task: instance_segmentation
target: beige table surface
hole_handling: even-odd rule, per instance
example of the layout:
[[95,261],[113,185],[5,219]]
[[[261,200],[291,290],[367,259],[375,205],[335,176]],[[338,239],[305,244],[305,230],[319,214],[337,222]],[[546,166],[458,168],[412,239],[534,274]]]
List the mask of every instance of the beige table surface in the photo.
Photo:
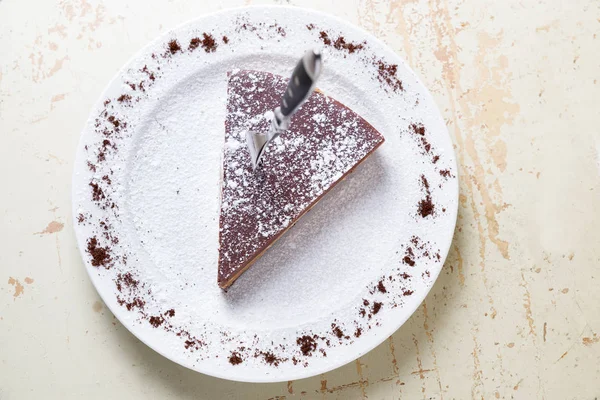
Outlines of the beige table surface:
[[225,7],[263,3],[258,1],[144,0],[0,0],[0,399],[356,399],[496,399],[595,399],[600,393],[600,36],[600,2],[596,0],[547,1],[437,0],[274,1],[324,10],[361,26],[390,44],[417,72],[432,92],[447,122],[458,155],[461,193],[458,225],[450,255],[432,292],[407,324],[372,352],[337,370],[309,379],[277,384],[244,384],[211,378],[180,367],[152,351],[121,326],[101,302],[84,269],[75,244],[70,215],[70,181],[76,145],[89,110],[115,72],[150,39],[191,18]]

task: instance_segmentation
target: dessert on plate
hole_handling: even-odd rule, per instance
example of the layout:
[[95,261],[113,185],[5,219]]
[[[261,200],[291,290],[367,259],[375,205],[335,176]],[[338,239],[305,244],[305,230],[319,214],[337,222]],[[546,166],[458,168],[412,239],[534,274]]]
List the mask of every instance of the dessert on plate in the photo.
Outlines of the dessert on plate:
[[229,74],[222,177],[219,241],[218,285],[222,288],[227,288],[259,257],[325,195],[330,190],[379,147],[384,141],[383,136],[365,120],[344,105],[318,91],[314,92],[293,117],[289,129],[271,143],[258,168],[254,172],[244,135],[247,130],[267,131],[273,115],[272,110],[278,105],[288,83],[285,78],[267,72],[247,71],[235,71]]

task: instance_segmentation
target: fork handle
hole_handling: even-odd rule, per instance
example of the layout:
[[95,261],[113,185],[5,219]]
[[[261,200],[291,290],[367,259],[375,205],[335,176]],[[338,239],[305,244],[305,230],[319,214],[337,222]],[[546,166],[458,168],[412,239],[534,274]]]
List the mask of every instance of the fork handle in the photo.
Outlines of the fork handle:
[[284,117],[289,118],[293,115],[314,90],[317,81],[321,73],[322,67],[322,59],[319,51],[309,50],[299,61],[294,70],[285,92],[281,100],[281,112]]

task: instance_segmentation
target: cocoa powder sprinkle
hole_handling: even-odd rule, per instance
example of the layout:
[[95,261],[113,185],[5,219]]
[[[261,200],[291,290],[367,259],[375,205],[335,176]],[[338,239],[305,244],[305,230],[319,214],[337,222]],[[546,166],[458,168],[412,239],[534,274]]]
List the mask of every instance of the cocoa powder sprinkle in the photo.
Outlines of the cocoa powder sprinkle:
[[264,361],[269,364],[271,365],[278,366],[281,361],[283,361],[283,360],[275,356],[274,353],[270,352],[266,352],[262,353]]
[[117,275],[117,283],[121,285],[123,285],[129,288],[133,289],[138,287],[139,281],[134,279],[131,273],[127,271],[127,273]]
[[381,302],[376,302],[373,304],[372,313],[373,314],[377,314],[379,312],[383,305]]
[[320,38],[323,42],[324,44],[329,46],[332,44],[331,40],[330,40],[328,35],[325,31],[321,31],[320,34]]
[[418,202],[418,214],[424,218],[434,213],[434,209],[435,207],[432,201],[431,194],[428,181],[424,175],[421,175],[421,182],[424,188],[426,193],[426,197]]
[[175,315],[175,311],[174,309],[170,309],[165,312],[166,317],[167,316],[170,317],[174,317]]
[[200,38],[196,37],[191,39],[188,48],[191,52],[192,51],[199,47],[201,43],[201,42]]
[[202,47],[205,51],[206,53],[215,52],[215,51],[218,46],[218,45],[213,36],[209,34],[205,33],[203,33]]
[[308,335],[304,335],[302,336],[297,338],[296,342],[300,347],[302,354],[306,356],[311,356],[312,352],[316,350],[317,346],[317,344],[313,337],[312,337]]
[[433,214],[434,210],[435,207],[433,203],[430,195],[427,195],[425,199],[420,200],[418,204],[418,214],[422,217],[424,218],[429,216],[429,215]]
[[97,202],[101,201],[102,200],[106,198],[102,189],[98,184],[94,182],[90,182],[89,185],[92,189],[92,199]]
[[97,267],[101,266],[106,268],[110,268],[111,257],[109,247],[100,247],[97,237],[93,237],[88,239],[87,246],[87,252],[91,255],[92,259],[91,262],[92,266]]
[[154,328],[158,328],[158,327],[163,324],[164,320],[165,319],[161,316],[152,316],[149,318],[149,322]]
[[119,297],[117,297],[117,301],[119,305],[124,306],[126,307],[128,311],[130,311],[136,307],[142,310],[144,310],[143,309],[145,305],[145,301],[141,300],[141,299],[136,297],[130,302],[128,302],[124,300]]
[[[364,43],[354,43],[346,41],[345,37],[341,36],[334,40],[330,38],[327,32],[321,30],[319,37],[324,44],[328,46],[332,46],[338,50],[345,50],[351,54],[364,48]],[[311,30],[311,28],[308,29]]]
[[423,125],[421,124],[411,124],[410,127],[412,129],[413,133],[417,135],[424,136],[425,134],[425,129]]
[[379,81],[386,84],[395,92],[404,90],[402,81],[397,77],[397,71],[398,67],[397,64],[388,64],[381,60],[377,64],[378,70],[378,74],[377,76]]
[[286,32],[281,26],[277,26],[276,30],[278,34],[282,36],[282,37],[286,37]]
[[358,50],[362,50],[364,46],[365,45],[361,44],[347,43],[344,37],[340,36],[334,43],[334,47],[339,50],[344,49],[348,51],[349,53],[353,53]]
[[239,353],[234,351],[235,352],[232,352],[229,358],[229,363],[233,365],[238,365],[242,363],[243,361]]
[[130,95],[126,94],[123,94],[117,98],[117,101],[122,103],[125,102],[130,102],[132,98]]
[[181,47],[176,39],[172,40],[168,43],[168,49],[169,51],[172,55],[176,53],[181,51]]
[[451,174],[450,170],[444,169],[446,170],[440,170],[439,172],[441,176],[447,178],[453,175]]
[[337,338],[340,339],[344,338],[345,336],[343,332],[339,326],[337,324],[333,323],[332,325],[331,323],[332,331]]

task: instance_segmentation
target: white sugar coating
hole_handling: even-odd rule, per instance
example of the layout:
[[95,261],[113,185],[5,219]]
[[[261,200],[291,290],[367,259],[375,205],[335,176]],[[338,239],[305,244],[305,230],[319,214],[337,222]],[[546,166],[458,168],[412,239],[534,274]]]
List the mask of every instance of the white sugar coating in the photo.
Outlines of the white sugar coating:
[[236,151],[244,146],[244,144],[239,141],[234,139],[229,139],[225,144],[226,149],[230,152],[236,152]]
[[326,119],[325,114],[320,113],[316,113],[311,117],[318,123],[324,123]]
[[[325,68],[319,88],[363,117],[385,136],[387,142],[346,180],[331,191],[248,270],[226,294],[216,286],[218,246],[221,162],[224,148],[234,153],[244,147],[243,133],[224,143],[228,71],[251,69],[287,76],[305,47],[323,45],[318,32],[325,29],[333,39],[342,33],[348,43],[365,41],[363,33],[335,20],[303,10],[260,8],[229,11],[177,29],[142,51],[111,84],[87,123],[78,152],[73,183],[74,221],[82,213],[84,221],[75,225],[78,241],[91,276],[104,301],[127,328],[159,352],[188,367],[221,377],[255,381],[296,379],[333,368],[365,352],[391,334],[418,305],[437,276],[450,243],[457,209],[456,167],[452,147],[443,122],[429,94],[394,54],[368,36],[365,48],[352,54],[326,45],[323,49]],[[398,75],[406,91],[396,93],[378,79],[378,66],[372,62],[380,59],[387,63],[398,63]],[[331,340],[331,347],[318,340],[328,355],[304,356],[295,340],[308,331]],[[94,266],[87,251],[89,238],[96,238],[100,247],[110,249],[112,266],[109,270]],[[234,366],[227,360],[241,346],[258,351],[272,351],[282,360],[276,368],[261,357],[242,352],[243,363]],[[417,205],[424,195],[420,175],[427,176],[436,212],[425,219],[417,215]],[[205,32],[211,33],[219,44],[214,52],[187,49],[191,39]],[[114,281],[127,271],[145,287],[142,293],[119,292]],[[401,262],[414,234],[430,247],[416,255],[414,268]],[[315,159],[315,168],[335,170],[341,153],[324,148]],[[272,149],[283,152],[304,147],[308,138],[297,138],[291,142],[278,141]],[[408,126],[423,123],[431,149],[427,152]],[[330,327],[334,320],[351,339],[339,344]],[[169,40],[177,39],[184,51],[164,57]],[[369,320],[358,315],[362,307],[369,313],[379,301],[383,308]],[[105,197],[95,202],[90,184],[92,176]],[[99,221],[107,221],[119,243],[112,243]],[[144,315],[134,305],[127,309],[137,295],[145,300]],[[385,280],[386,293],[373,289],[375,284],[393,274],[394,281]],[[106,136],[101,130],[115,131],[110,115],[120,121],[119,132]],[[231,165],[233,175],[243,177],[245,165]],[[270,114],[256,115],[256,124],[267,124]],[[339,124],[340,138],[356,126]],[[311,175],[315,188],[329,176]],[[190,333],[190,337],[164,329],[169,325]],[[123,94],[134,96],[129,103],[116,101]],[[325,122],[316,109],[312,118],[317,124]],[[358,339],[351,333],[359,326],[366,328]],[[116,145],[100,151],[103,139]],[[227,207],[243,207],[243,201],[226,203]],[[441,177],[439,170],[450,170],[451,177]],[[337,146],[351,148],[356,144],[339,142]],[[439,251],[441,261],[429,257]],[[399,278],[398,273],[408,273],[411,278]],[[155,316],[156,329],[149,321],[150,316]],[[262,232],[268,235],[270,226],[264,225]],[[175,310],[172,317],[164,315],[169,309]],[[287,33],[279,34],[275,24]],[[283,211],[294,205],[282,204]],[[144,91],[137,85],[144,81]]]

